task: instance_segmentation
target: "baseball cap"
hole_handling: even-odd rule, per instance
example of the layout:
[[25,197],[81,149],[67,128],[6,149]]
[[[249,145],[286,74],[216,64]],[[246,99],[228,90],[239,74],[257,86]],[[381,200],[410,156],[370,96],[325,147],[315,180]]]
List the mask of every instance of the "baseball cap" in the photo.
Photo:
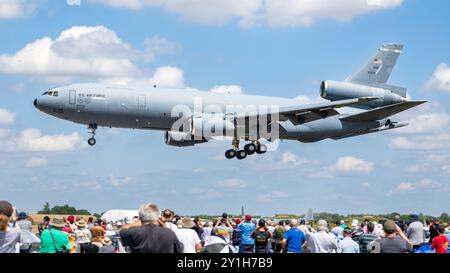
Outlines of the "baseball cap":
[[266,225],[266,221],[264,219],[260,219],[258,223],[258,226],[263,227]]
[[245,218],[246,221],[251,221],[252,219],[251,215],[246,215]]
[[241,219],[236,219],[235,222],[238,226],[241,222]]

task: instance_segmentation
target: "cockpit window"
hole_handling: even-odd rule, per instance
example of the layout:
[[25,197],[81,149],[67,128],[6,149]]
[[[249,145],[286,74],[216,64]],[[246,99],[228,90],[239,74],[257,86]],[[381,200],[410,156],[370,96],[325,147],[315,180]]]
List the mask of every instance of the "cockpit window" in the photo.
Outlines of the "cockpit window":
[[53,94],[53,96],[58,97],[58,93],[60,93],[58,91],[54,91]]
[[47,93],[49,94],[47,95],[52,96],[53,94],[53,92],[51,91]]
[[45,92],[41,95],[43,96],[48,94],[48,92]]

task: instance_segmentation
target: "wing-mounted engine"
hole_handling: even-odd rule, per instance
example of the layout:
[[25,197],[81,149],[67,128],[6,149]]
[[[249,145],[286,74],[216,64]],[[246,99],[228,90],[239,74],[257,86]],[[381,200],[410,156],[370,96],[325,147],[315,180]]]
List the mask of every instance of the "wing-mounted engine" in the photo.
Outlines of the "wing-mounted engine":
[[348,82],[326,81],[322,81],[320,88],[320,94],[322,98],[332,101],[336,101],[354,98],[365,97],[375,97],[379,99],[356,105],[353,107],[372,108],[381,107],[398,103],[405,101],[406,99],[398,94],[406,94],[406,89],[388,85],[364,85]]
[[204,143],[208,141],[209,140],[203,139],[195,139],[193,135],[189,133],[183,132],[170,131],[166,131],[164,136],[165,142],[167,145],[179,147],[183,147],[194,146],[194,145]]

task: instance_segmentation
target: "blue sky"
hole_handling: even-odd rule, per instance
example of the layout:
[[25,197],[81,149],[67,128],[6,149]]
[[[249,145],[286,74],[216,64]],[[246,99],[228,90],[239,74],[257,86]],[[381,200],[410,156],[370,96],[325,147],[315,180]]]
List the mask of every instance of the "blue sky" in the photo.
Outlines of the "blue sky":
[[[111,209],[135,209],[143,202],[154,202],[162,208],[170,208],[182,214],[239,212],[242,204],[249,213],[268,215],[279,213],[304,213],[308,210],[344,213],[419,212],[438,215],[450,209],[445,200],[449,199],[450,155],[450,115],[448,110],[450,94],[450,25],[448,1],[388,0],[285,1],[277,0],[195,0],[165,1],[143,0],[22,1],[0,0],[0,93],[0,199],[10,200],[21,210],[36,211],[47,201],[53,205],[66,203],[95,212]],[[388,42],[405,43],[405,49],[389,82],[406,88],[412,98],[430,100],[427,104],[397,116],[397,121],[409,121],[412,126],[396,131],[338,141],[327,140],[313,145],[284,141],[275,152],[241,161],[224,159],[223,153],[230,145],[226,142],[215,142],[188,148],[166,147],[161,132],[114,129],[99,129],[96,147],[86,147],[88,135],[85,127],[53,118],[37,111],[32,104],[34,98],[49,88],[69,83],[100,82],[127,84],[135,82],[154,83],[171,87],[191,87],[203,90],[219,90],[225,86],[238,92],[295,98],[301,96],[302,101],[317,100],[320,80],[343,80],[367,61],[382,44]]]

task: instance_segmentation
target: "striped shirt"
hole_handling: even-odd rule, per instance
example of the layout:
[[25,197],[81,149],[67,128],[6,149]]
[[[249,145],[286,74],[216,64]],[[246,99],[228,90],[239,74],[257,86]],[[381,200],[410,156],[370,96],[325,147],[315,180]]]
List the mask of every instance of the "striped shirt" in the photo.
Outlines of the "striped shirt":
[[367,245],[371,242],[377,239],[377,236],[373,234],[369,233],[365,233],[361,235],[359,239],[360,251],[362,253],[368,253]]

